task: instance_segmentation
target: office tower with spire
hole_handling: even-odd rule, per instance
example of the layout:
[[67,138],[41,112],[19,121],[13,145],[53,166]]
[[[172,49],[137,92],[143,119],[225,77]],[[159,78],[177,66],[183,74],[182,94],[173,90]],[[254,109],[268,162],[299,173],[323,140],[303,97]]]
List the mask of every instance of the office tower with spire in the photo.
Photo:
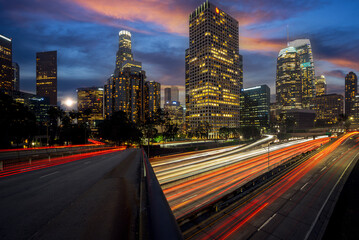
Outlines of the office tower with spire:
[[36,53],[36,95],[49,98],[50,105],[57,106],[57,51],[50,51],[48,52],[40,52]]
[[322,76],[316,76],[315,81],[315,95],[318,96],[326,95],[327,93],[327,86],[326,79],[324,75],[320,75]]
[[0,91],[4,92],[9,94],[13,89],[13,81],[14,75],[13,77],[12,56],[12,39],[6,37],[2,35],[0,35]]
[[186,51],[186,56],[185,60],[186,64],[186,121],[190,131],[194,131],[199,126],[204,123],[210,126],[209,138],[219,138],[219,129],[223,127],[239,127],[240,98],[240,94],[243,84],[241,62],[241,57],[239,53],[239,44],[238,21],[211,3],[206,1],[191,13],[189,17],[189,47]]
[[355,101],[355,97],[357,94],[357,88],[358,80],[357,75],[353,72],[351,72],[347,74],[345,78],[345,114],[348,118],[349,117],[351,116],[351,112]]
[[277,60],[276,93],[276,99],[279,109],[284,110],[298,109],[302,109],[302,86],[301,73],[300,60],[299,55],[297,51],[294,47],[288,47],[281,50],[279,53]]
[[296,49],[300,64],[301,72],[302,88],[301,93],[302,91],[302,107],[306,109],[310,109],[310,103],[312,98],[315,97],[315,75],[314,62],[311,44],[309,39],[298,39],[288,43],[288,47],[293,47]]
[[125,112],[130,120],[135,123],[139,123],[145,121],[146,109],[150,108],[145,104],[149,102],[147,96],[149,92],[146,88],[146,72],[142,70],[142,66],[141,62],[135,61],[132,52],[131,32],[125,30],[119,31],[119,47],[116,56],[116,65],[114,73],[108,80],[107,83],[104,87],[105,99],[105,116],[108,117],[117,111],[121,111]]

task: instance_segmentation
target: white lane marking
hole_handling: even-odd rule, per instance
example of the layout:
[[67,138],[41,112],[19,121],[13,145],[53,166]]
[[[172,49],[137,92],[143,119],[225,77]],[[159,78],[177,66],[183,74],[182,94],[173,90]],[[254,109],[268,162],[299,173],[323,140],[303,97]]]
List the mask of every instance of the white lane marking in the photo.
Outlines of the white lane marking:
[[354,160],[355,160],[359,153],[357,153],[350,163],[347,166],[336,183],[331,190],[329,194],[321,208],[316,217],[313,223],[307,233],[305,237],[305,240],[306,240],[310,237],[309,236],[318,220],[324,208],[332,194],[334,190],[337,186],[344,175]]
[[44,175],[39,178],[42,178],[55,174],[59,172],[57,171],[46,175]]
[[327,168],[327,166],[326,166],[322,168],[320,172],[321,172]]
[[89,161],[85,162],[82,164],[89,164],[91,162]]
[[273,219],[276,215],[276,213],[268,219],[257,231],[259,231]]
[[308,181],[305,185],[304,184],[300,190],[302,190],[306,187],[309,182]]

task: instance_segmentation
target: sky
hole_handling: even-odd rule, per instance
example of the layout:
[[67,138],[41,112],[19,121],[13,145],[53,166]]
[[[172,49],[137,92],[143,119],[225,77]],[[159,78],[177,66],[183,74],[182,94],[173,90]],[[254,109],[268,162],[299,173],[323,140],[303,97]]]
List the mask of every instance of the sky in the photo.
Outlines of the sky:
[[[135,60],[142,62],[148,80],[160,81],[162,88],[171,85],[177,85],[181,92],[180,97],[183,103],[185,76],[185,50],[188,46],[188,15],[205,0],[190,0],[184,1],[164,0],[12,0],[0,0],[0,34],[13,39],[13,60],[20,65],[20,90],[35,93],[36,65],[36,52],[58,50],[58,97],[61,102],[69,97],[76,98],[76,88],[96,86],[103,86],[108,78],[114,72],[116,52],[118,48],[118,31],[127,30],[132,33],[132,47]],[[266,83],[271,89],[271,93],[275,94],[276,60],[279,50],[286,47],[288,29],[289,39],[310,38],[312,45],[316,75],[326,75],[328,86],[328,93],[344,93],[344,77],[350,71],[359,72],[359,0],[222,0],[209,1],[239,21],[239,50],[244,59],[244,88]]]

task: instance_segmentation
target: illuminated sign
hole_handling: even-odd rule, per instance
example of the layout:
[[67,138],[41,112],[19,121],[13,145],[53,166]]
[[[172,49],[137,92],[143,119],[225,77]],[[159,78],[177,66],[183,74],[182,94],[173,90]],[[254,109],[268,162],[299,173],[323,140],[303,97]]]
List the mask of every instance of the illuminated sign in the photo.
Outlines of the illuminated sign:
[[218,8],[217,9],[217,6],[215,10],[218,15],[220,12]]

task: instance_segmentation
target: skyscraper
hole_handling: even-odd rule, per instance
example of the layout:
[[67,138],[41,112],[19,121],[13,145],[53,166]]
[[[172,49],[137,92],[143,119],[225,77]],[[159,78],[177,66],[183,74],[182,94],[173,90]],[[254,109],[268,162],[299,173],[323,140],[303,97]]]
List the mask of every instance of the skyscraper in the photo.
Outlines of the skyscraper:
[[164,89],[165,97],[164,95],[164,99],[165,105],[167,102],[170,103],[172,98],[171,97],[171,89],[172,88],[168,87]]
[[315,95],[315,85],[314,87],[315,75],[314,62],[311,44],[309,39],[299,39],[289,42],[288,45],[290,47],[294,47],[297,51],[299,58],[301,71],[302,89],[302,104],[303,108],[309,109],[311,100]]
[[49,98],[50,105],[57,105],[57,51],[51,51],[47,52],[40,52],[36,53],[36,93],[38,96],[47,97]]
[[164,99],[165,103],[165,104],[175,102],[179,102],[179,91],[178,87],[174,86],[170,86],[172,87],[168,87],[164,89],[165,95]]
[[324,75],[320,75],[322,76],[317,76],[315,79],[315,88],[316,96],[320,96],[328,94],[327,93],[327,88],[326,79]]
[[277,59],[277,66],[276,89],[276,100],[279,108],[283,110],[298,109],[302,109],[302,86],[301,75],[300,60],[297,51],[294,47],[289,47],[281,50]]
[[116,56],[116,61],[115,76],[117,76],[125,67],[129,67],[133,71],[139,72],[142,68],[142,63],[134,60],[132,52],[132,43],[131,38],[132,36],[130,32],[125,30],[123,30],[119,32],[119,47]]
[[77,88],[77,94],[78,112],[82,115],[79,119],[80,122],[88,122],[90,127],[92,131],[97,131],[98,125],[104,118],[103,107],[103,99],[104,89],[97,87],[90,87],[86,88]]
[[18,64],[19,63],[14,62],[12,63],[13,69],[13,90],[15,91],[19,91],[20,89],[20,68]]
[[145,83],[146,87],[146,112],[147,117],[151,118],[153,117],[155,112],[159,110],[161,106],[161,97],[160,93],[161,91],[161,87],[160,83],[153,81],[148,81]]
[[6,93],[10,93],[13,89],[13,78],[12,57],[12,41],[11,39],[4,36],[0,35],[0,90],[5,92]]
[[253,88],[242,89],[241,96],[241,102],[240,123],[241,127],[249,126],[253,126],[262,129],[269,129],[270,111],[270,88],[266,85],[260,85],[262,86],[251,87]]
[[107,84],[104,86],[105,98],[105,116],[108,117],[117,111],[121,111],[125,112],[130,120],[135,123],[139,123],[145,121],[146,113],[151,114],[156,110],[160,103],[160,94],[159,96],[160,87],[159,83],[153,82],[146,83],[146,72],[142,70],[142,66],[141,62],[135,61],[132,52],[131,33],[127,31],[123,30],[119,32],[119,48],[116,57],[116,65],[114,73],[108,80]]
[[357,76],[354,72],[350,72],[350,73],[346,75],[345,80],[345,113],[347,117],[351,116],[351,110],[352,110],[355,99],[355,97],[357,94],[357,87],[358,81]]
[[189,47],[186,51],[186,120],[190,130],[194,130],[199,126],[201,122],[208,122],[211,129],[209,136],[211,138],[218,138],[220,127],[239,127],[240,95],[240,90],[243,86],[241,63],[241,57],[239,54],[239,45],[238,22],[232,17],[212,4],[206,1],[193,12],[189,15]]

